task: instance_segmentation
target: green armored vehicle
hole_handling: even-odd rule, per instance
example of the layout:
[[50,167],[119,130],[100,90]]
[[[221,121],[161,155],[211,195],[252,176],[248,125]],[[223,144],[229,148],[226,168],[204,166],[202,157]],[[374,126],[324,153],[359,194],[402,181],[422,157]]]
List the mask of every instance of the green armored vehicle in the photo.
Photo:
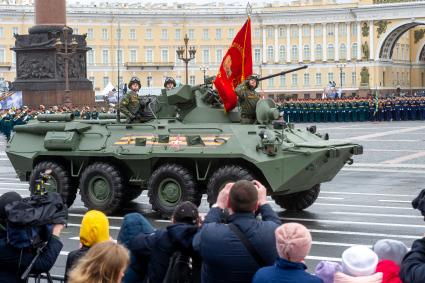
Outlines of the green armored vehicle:
[[111,214],[139,196],[146,189],[153,209],[168,216],[180,202],[187,200],[199,205],[203,194],[207,193],[209,205],[215,202],[219,191],[227,182],[243,179],[255,179],[265,184],[271,197],[283,208],[291,210],[302,210],[312,205],[317,198],[320,190],[320,184],[331,180],[345,164],[352,163],[352,155],[362,154],[362,147],[356,143],[329,141],[327,135],[316,134],[314,126],[307,129],[295,129],[292,124],[286,124],[281,120],[273,100],[260,100],[256,108],[258,124],[242,125],[237,110],[226,114],[210,83],[194,87],[186,85],[167,91],[156,97],[144,97],[147,106],[151,111],[153,118],[145,123],[126,124],[124,119],[74,120],[72,114],[54,115],[39,115],[37,120],[25,125],[15,127],[16,132],[7,145],[6,152],[20,179],[29,182],[32,189],[37,178],[47,169],[53,170],[48,189],[60,192],[67,204],[71,206],[79,190],[84,206]]

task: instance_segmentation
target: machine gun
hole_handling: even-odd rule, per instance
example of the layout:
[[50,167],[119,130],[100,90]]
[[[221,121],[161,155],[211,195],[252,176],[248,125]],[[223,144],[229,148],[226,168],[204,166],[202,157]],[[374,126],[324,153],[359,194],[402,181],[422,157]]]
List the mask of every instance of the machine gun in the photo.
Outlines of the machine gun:
[[261,81],[272,78],[279,76],[281,76],[290,73],[300,70],[308,68],[308,65],[306,65],[292,69],[284,71],[274,74],[259,78],[259,81]]

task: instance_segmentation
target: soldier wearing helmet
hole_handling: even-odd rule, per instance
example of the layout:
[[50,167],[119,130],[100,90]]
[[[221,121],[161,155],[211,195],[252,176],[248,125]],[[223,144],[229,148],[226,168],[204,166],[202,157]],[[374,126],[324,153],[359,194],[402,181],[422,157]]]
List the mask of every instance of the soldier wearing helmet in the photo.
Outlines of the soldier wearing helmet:
[[141,86],[140,80],[136,77],[132,77],[128,84],[129,91],[125,94],[123,98],[120,102],[119,108],[121,112],[127,117],[127,123],[140,122],[141,118],[139,114],[140,108],[141,107],[138,92],[140,90]]
[[166,90],[170,90],[176,87],[176,81],[171,77],[167,77],[164,82],[164,87]]
[[255,89],[258,87],[259,79],[258,75],[254,74],[250,76],[243,82],[236,87],[235,91],[238,97],[239,105],[240,109],[241,121],[242,124],[253,124],[256,119],[256,105],[260,98],[258,93]]

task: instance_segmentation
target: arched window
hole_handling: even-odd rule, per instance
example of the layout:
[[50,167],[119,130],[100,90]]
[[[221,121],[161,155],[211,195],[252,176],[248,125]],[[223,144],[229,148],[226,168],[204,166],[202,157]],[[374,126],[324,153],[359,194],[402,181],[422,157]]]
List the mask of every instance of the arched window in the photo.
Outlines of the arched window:
[[319,44],[316,45],[315,55],[315,59],[318,60],[322,60],[323,58],[323,53],[322,46]]
[[295,45],[292,46],[291,58],[293,62],[298,62],[298,57],[299,59],[298,52],[298,47]]
[[281,45],[279,49],[279,61],[281,62],[285,62],[286,60],[286,49],[285,45]]
[[358,52],[358,47],[357,43],[353,43],[352,46],[351,58],[352,57],[353,59],[360,59],[358,58],[357,58]]
[[328,44],[327,57],[328,60],[334,60],[335,58],[335,53],[333,44]]
[[339,53],[339,59],[344,60],[348,59],[347,58],[347,49],[345,44],[343,42],[340,46]]
[[269,62],[273,62],[274,60],[274,50],[273,46],[268,46],[267,51],[267,61]]
[[310,59],[310,49],[309,45],[304,45],[304,60],[309,61]]

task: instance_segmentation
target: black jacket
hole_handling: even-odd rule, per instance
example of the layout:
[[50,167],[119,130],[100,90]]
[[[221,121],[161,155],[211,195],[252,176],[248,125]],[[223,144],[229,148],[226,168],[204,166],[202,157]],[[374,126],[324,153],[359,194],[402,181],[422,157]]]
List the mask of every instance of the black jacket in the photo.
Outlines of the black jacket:
[[87,253],[89,249],[89,247],[84,246],[77,250],[71,251],[68,255],[66,263],[65,273],[64,278],[65,276],[65,282],[67,282],[69,273],[75,265],[77,261]]
[[411,250],[405,255],[401,264],[400,277],[404,283],[421,283],[425,282],[425,238],[417,240],[413,242]]
[[[26,249],[18,249],[8,244],[7,243],[7,237],[6,232],[1,225],[0,228],[0,283],[20,283],[25,281],[19,278],[29,265],[36,254],[36,250]],[[56,236],[52,236],[36,261],[32,269],[31,273],[36,274],[47,272],[52,268],[63,246],[60,240]]]
[[192,240],[198,229],[196,226],[182,223],[178,223],[169,226],[165,229],[157,230],[153,233],[149,235],[142,233],[132,240],[129,246],[130,251],[138,257],[151,257],[148,266],[148,278],[145,278],[145,283],[147,279],[151,282],[162,282],[168,268],[170,258],[176,250],[180,250],[189,253],[192,257],[195,265],[194,269],[198,266],[199,260],[193,251],[192,244]]
[[[203,261],[202,268],[202,282],[218,282],[251,282],[256,271],[260,268],[253,257],[247,250],[235,233],[229,228],[227,224],[221,223],[223,216],[221,208],[212,208],[207,215],[203,225],[198,234],[194,237],[193,244],[194,249],[199,253]],[[266,204],[260,207],[260,213],[263,220],[258,220],[253,213],[236,213],[228,217],[228,222],[233,224],[238,227],[255,248],[263,259],[269,266],[273,265],[277,257],[275,238],[274,231],[281,223],[279,218],[270,205]]]

